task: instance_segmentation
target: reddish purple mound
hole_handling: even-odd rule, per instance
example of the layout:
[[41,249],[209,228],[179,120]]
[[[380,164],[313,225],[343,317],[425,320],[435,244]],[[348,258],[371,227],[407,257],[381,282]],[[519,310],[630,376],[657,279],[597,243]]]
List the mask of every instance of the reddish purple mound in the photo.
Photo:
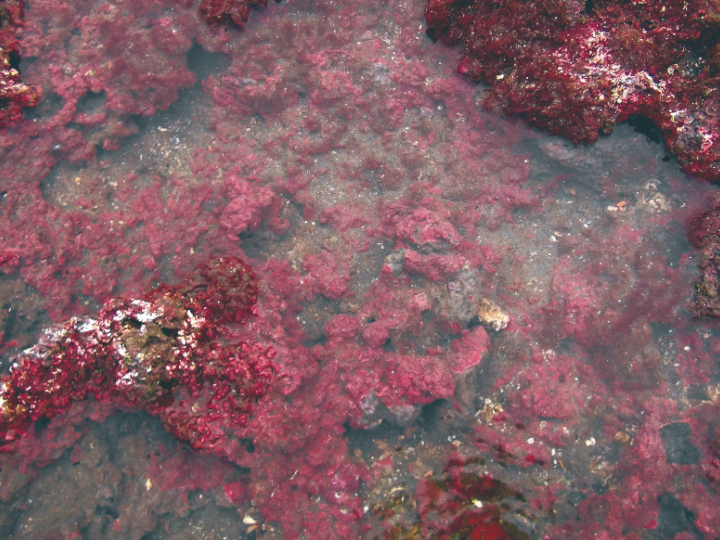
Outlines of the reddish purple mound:
[[430,37],[461,45],[464,54],[458,70],[475,81],[482,81],[491,86],[491,102],[499,103],[508,114],[525,116],[533,125],[567,137],[576,144],[595,142],[600,133],[608,134],[615,124],[633,115],[643,115],[652,120],[662,131],[669,149],[677,158],[686,172],[714,181],[720,181],[720,79],[717,74],[720,67],[720,9],[717,3],[705,0],[632,2],[605,0],[588,3],[571,0],[560,1],[510,0],[500,2],[487,0],[429,0],[425,13]]
[[209,23],[214,24],[226,24],[232,22],[241,27],[247,22],[252,7],[267,6],[267,0],[202,0],[200,8]]
[[460,454],[453,454],[440,477],[423,477],[419,482],[411,505],[407,504],[409,497],[393,500],[387,505],[372,508],[373,514],[379,519],[392,526],[384,530],[383,540],[410,540],[424,538],[443,540],[466,538],[470,540],[530,540],[529,536],[506,518],[514,511],[524,512],[525,499],[521,493],[509,485],[483,472],[482,460],[475,458],[464,459]]
[[156,301],[170,294],[172,296],[178,295],[182,297],[185,308],[207,319],[215,326],[230,323],[244,323],[253,310],[253,305],[257,302],[258,291],[256,278],[251,268],[236,257],[222,257],[200,265],[188,275],[180,285],[159,287],[146,295],[145,301]]
[[0,445],[18,440],[33,422],[45,418],[51,418],[68,409],[71,404],[91,396],[98,400],[115,397],[161,418],[165,426],[173,435],[199,449],[210,449],[226,437],[233,426],[244,426],[256,400],[264,395],[274,374],[273,349],[242,343],[231,346],[216,342],[223,324],[245,322],[257,299],[257,283],[252,269],[236,257],[224,257],[199,265],[180,285],[159,287],[138,300],[114,299],[106,304],[96,318],[74,318],[61,326],[47,331],[39,343],[16,360],[10,373],[0,378]]
[[24,13],[24,0],[8,0],[0,3],[0,127],[18,122],[23,117],[22,108],[35,106],[39,100],[39,94],[36,88],[26,85],[21,81],[20,74],[15,65],[19,59],[20,55],[17,33],[18,28],[23,25]]
[[702,214],[690,218],[686,225],[686,231],[689,241],[697,248],[702,249],[720,240],[720,203],[710,210]]
[[699,264],[701,273],[696,283],[696,295],[694,309],[695,315],[699,317],[705,316],[720,317],[720,204],[712,209],[698,216],[693,217],[688,221],[686,229],[688,238],[695,247],[700,249],[699,258]]

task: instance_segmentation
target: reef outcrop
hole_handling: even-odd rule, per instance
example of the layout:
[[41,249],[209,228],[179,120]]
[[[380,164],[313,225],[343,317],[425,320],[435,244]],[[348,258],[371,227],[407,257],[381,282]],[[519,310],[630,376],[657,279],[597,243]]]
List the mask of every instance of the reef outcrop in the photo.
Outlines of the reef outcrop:
[[571,0],[557,2],[526,0],[493,1],[487,0],[429,0],[425,13],[429,37],[460,45],[463,53],[458,71],[472,80],[485,82],[491,88],[487,106],[498,105],[509,114],[523,116],[533,125],[566,137],[576,144],[595,142],[600,134],[610,134],[614,125],[636,114],[649,118],[663,134],[669,151],[675,155],[685,172],[716,182],[720,180],[720,79],[717,74],[720,67],[720,9],[716,3],[704,0],[635,2],[604,0],[582,2]]
[[223,257],[200,265],[177,286],[162,285],[137,300],[114,299],[107,303],[96,317],[74,318],[64,324],[46,331],[39,343],[16,358],[9,374],[0,378],[0,445],[15,442],[35,421],[52,418],[68,409],[72,403],[92,397],[99,401],[114,398],[160,417],[167,430],[196,449],[212,449],[220,440],[225,441],[234,426],[245,424],[256,400],[263,396],[275,373],[272,361],[276,351],[253,344],[221,344],[222,325],[245,323],[257,298],[257,285],[252,269],[236,257]]
[[22,108],[34,106],[39,102],[40,96],[38,89],[22,82],[18,66],[20,59],[20,46],[18,40],[18,29],[22,26],[24,18],[24,0],[7,0],[0,5],[0,127],[16,123],[23,118]]

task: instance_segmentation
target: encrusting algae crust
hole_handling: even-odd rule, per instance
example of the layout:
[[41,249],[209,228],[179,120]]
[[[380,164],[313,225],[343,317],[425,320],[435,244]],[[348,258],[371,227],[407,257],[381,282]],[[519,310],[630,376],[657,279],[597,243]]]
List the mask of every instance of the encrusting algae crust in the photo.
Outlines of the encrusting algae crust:
[[[486,91],[455,72],[475,77],[467,33],[460,49],[433,43],[426,35],[425,0],[255,2],[36,0],[28,4],[22,36],[22,81],[44,97],[21,121],[0,131],[0,324],[5,365],[0,466],[0,536],[11,538],[169,538],[191,532],[221,538],[455,538],[476,535],[498,538],[715,538],[720,530],[719,334],[714,319],[697,317],[692,296],[700,251],[686,241],[686,225],[716,207],[712,185],[685,178],[660,146],[591,108],[574,72],[571,96],[591,109],[564,100],[568,86],[553,86],[554,101],[538,103],[552,81],[524,85],[512,69],[554,73],[523,61],[490,75],[494,104],[526,106],[530,122],[568,122],[572,141],[591,139],[595,119],[616,132],[586,147],[541,133],[484,108]],[[664,6],[673,22],[681,16],[670,3],[631,4],[620,36],[607,27],[622,5],[616,2],[500,2],[487,19],[459,18],[452,24],[490,37],[499,59],[507,48],[524,55],[517,32],[494,29],[519,8],[548,25],[525,24],[533,59],[554,46],[555,67],[570,64],[555,31],[563,19],[570,36],[594,27],[621,46],[604,52],[613,73],[632,58],[620,52],[637,41],[648,58],[656,54],[649,20]],[[712,124],[713,93],[670,126],[686,129],[676,142],[682,166],[712,172],[714,146],[703,148],[703,119]],[[691,53],[665,88],[698,69],[697,84],[712,83],[712,18],[689,19],[707,48],[682,43]],[[632,65],[635,74],[607,96],[657,98],[658,76]],[[430,4],[463,16],[487,4]]]

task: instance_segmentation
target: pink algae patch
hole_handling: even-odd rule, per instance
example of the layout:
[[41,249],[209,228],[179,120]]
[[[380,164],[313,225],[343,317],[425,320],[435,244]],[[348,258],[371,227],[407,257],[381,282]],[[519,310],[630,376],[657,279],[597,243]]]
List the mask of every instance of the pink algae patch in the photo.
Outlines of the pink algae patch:
[[220,215],[220,224],[233,234],[238,234],[247,230],[257,228],[264,214],[275,205],[276,197],[272,190],[265,186],[256,186],[247,180],[235,178],[227,180],[226,185],[227,197],[231,200]]
[[[240,520],[249,515],[264,534],[287,538],[394,538],[418,524],[421,537],[484,534],[518,536],[512,527],[555,538],[656,537],[668,492],[695,516],[696,528],[711,538],[717,528],[718,466],[716,412],[711,393],[718,347],[713,323],[691,321],[683,307],[695,264],[682,241],[683,201],[699,198],[658,151],[633,135],[604,139],[591,148],[565,146],[479,108],[476,88],[454,75],[455,52],[431,45],[423,36],[421,1],[371,5],[340,2],[286,3],[250,12],[247,2],[215,3],[237,11],[245,30],[204,25],[204,13],[193,3],[123,1],[107,8],[87,2],[37,2],[26,32],[35,58],[26,75],[59,92],[60,104],[9,135],[3,131],[0,291],[13,310],[1,310],[7,335],[33,345],[36,329],[49,326],[43,307],[61,324],[115,297],[139,298],[161,281],[176,283],[194,267],[215,256],[240,256],[257,274],[258,301],[244,317],[224,325],[204,359],[241,342],[275,350],[276,376],[249,413],[215,431],[229,401],[193,402],[216,391],[210,387],[159,395],[163,411],[182,412],[182,403],[196,403],[192,424],[174,423],[177,433],[205,433],[207,456],[156,443],[160,425],[139,427],[122,440],[137,464],[110,475],[102,462],[84,474],[95,486],[105,478],[120,507],[132,496],[138,504],[120,510],[123,531],[134,524],[136,536],[162,534],[160,516],[185,527],[216,504],[231,508],[233,534],[249,529]],[[137,418],[129,413],[107,418],[122,402],[80,403],[17,440],[18,454],[2,456],[2,496],[34,519],[51,513],[27,504],[22,486],[56,469],[87,464],[97,423]],[[672,423],[685,423],[701,457],[691,465],[668,464],[659,430]],[[230,64],[204,75],[167,113],[158,113],[195,80],[187,50]],[[483,299],[493,300],[513,322],[503,331],[484,329],[477,313]],[[138,55],[121,59],[106,39],[152,48],[147,66]],[[484,511],[471,498],[494,481],[508,487],[501,501],[483,500]],[[411,518],[375,518],[373,507],[403,507]],[[116,78],[113,61],[126,62],[126,78]],[[75,533],[85,515],[66,513]],[[154,490],[144,487],[151,454]],[[120,493],[121,486],[139,486],[137,493]]]
[[341,259],[333,257],[331,253],[327,251],[323,251],[318,254],[308,254],[303,261],[303,269],[306,273],[306,279],[313,293],[323,295],[330,299],[337,299],[346,296],[350,294],[349,286],[350,276],[347,263]]
[[462,373],[467,371],[478,365],[482,360],[488,350],[489,344],[489,339],[486,331],[482,327],[478,326],[471,330],[464,330],[459,339],[453,341],[451,346],[452,354],[450,361],[453,373]]
[[406,250],[404,266],[407,271],[411,273],[418,273],[422,274],[430,280],[435,281],[448,278],[460,270],[467,261],[463,256],[455,254],[449,255],[443,255],[433,254],[423,255],[413,250]]

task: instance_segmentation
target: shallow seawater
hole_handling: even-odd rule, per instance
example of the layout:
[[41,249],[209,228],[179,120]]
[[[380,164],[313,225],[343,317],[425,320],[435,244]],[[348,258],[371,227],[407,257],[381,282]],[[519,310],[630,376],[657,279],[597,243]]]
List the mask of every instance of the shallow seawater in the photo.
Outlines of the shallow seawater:
[[28,1],[22,78],[43,88],[43,100],[21,126],[2,132],[0,249],[17,255],[17,264],[0,266],[4,370],[54,324],[95,313],[116,295],[136,299],[162,282],[177,283],[195,266],[216,256],[237,255],[254,267],[260,291],[256,316],[224,333],[227,343],[254,342],[276,349],[278,377],[227,446],[200,453],[169,435],[160,419],[116,401],[81,401],[54,419],[40,421],[13,454],[0,453],[0,537],[18,539],[488,538],[712,539],[720,537],[720,336],[715,322],[691,316],[698,254],[686,239],[685,221],[707,208],[717,188],[684,175],[656,138],[624,124],[592,146],[577,146],[483,107],[484,88],[456,76],[457,51],[425,37],[422,0],[285,2],[252,11],[245,28],[207,26],[195,2],[71,0],[60,6],[48,1]]

